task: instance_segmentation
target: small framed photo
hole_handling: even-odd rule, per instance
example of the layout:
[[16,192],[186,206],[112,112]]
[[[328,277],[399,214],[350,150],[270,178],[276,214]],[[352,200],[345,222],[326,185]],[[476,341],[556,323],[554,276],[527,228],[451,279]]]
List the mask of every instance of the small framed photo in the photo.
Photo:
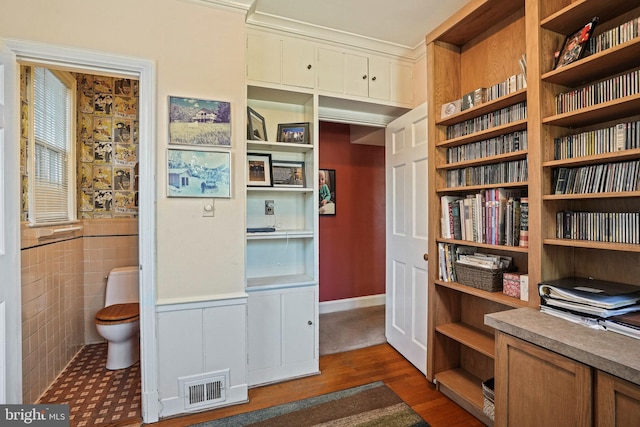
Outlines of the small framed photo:
[[268,141],[267,137],[266,124],[264,117],[258,113],[250,107],[247,107],[248,121],[248,132],[247,139],[251,140]]
[[333,169],[319,169],[319,183],[318,181],[319,189],[319,215],[336,215],[336,171]]
[[271,154],[255,153],[247,153],[247,186],[273,187]]
[[309,122],[305,122],[301,123],[296,123],[278,124],[278,137],[277,141],[280,142],[292,143],[307,144],[309,143]]
[[595,18],[579,30],[567,37],[564,42],[563,46],[558,55],[554,69],[557,69],[563,66],[565,66],[581,58],[585,52],[587,43],[591,36],[598,19]]
[[231,110],[229,102],[169,96],[169,143],[174,144],[223,147],[231,147]]
[[183,197],[230,198],[230,152],[224,152],[173,149],[168,149],[168,197]]
[[305,164],[301,161],[294,161],[272,160],[273,184],[274,186],[287,187],[292,187],[305,188]]

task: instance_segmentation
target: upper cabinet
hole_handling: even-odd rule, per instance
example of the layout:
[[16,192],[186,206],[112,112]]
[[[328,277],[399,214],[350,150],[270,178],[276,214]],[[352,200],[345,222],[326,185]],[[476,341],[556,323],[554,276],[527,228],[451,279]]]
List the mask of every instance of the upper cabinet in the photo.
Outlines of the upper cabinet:
[[300,87],[313,88],[315,80],[315,49],[313,45],[299,40],[267,35],[247,34],[247,78],[253,81],[287,85]]
[[269,33],[258,32],[247,34],[247,77],[249,81],[315,89],[321,94],[348,99],[365,101],[411,108],[413,100],[413,66],[409,61],[389,56],[344,49],[338,46],[331,46],[300,39]]

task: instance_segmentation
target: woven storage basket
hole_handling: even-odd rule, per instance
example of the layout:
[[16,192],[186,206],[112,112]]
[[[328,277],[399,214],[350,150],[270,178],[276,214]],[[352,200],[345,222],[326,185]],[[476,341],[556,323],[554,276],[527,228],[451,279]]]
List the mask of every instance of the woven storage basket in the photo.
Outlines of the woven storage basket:
[[509,269],[487,269],[456,262],[455,267],[456,281],[461,284],[491,292],[501,291],[503,286],[503,273],[509,271]]
[[483,405],[483,412],[492,420],[494,420],[495,407],[494,386],[494,379],[492,378],[482,383]]

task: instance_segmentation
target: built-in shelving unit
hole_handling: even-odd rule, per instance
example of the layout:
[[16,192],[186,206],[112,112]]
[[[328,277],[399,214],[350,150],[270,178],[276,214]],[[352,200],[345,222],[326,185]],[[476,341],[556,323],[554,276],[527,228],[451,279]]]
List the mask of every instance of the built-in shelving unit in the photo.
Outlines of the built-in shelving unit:
[[429,319],[428,374],[436,383],[439,389],[487,425],[493,425],[492,421],[483,411],[482,382],[494,376],[495,343],[493,330],[484,325],[484,314],[527,306],[527,302],[505,295],[501,292],[489,292],[454,282],[439,280],[438,243],[445,243],[477,247],[478,251],[511,256],[518,271],[524,273],[529,272],[529,249],[525,247],[497,245],[445,238],[441,232],[441,196],[448,195],[463,197],[498,187],[526,192],[531,184],[530,179],[479,185],[447,186],[447,173],[452,170],[497,165],[504,162],[525,161],[531,157],[531,149],[523,149],[457,162],[448,162],[447,149],[509,134],[528,130],[529,122],[527,117],[515,119],[497,126],[453,138],[447,136],[447,128],[523,103],[529,103],[527,87],[441,119],[440,108],[443,104],[454,101],[479,88],[486,88],[497,84],[521,72],[517,61],[526,51],[525,1],[501,0],[497,1],[472,1],[438,28],[427,36],[428,79],[429,127],[430,152],[429,191],[430,206],[429,235],[433,237],[428,251],[435,256],[429,257]]
[[[267,141],[246,140],[247,153],[268,154],[272,162],[291,161],[304,164],[303,186],[298,187],[276,186],[246,186],[246,228],[273,227],[276,231],[264,232],[246,232],[246,288],[249,295],[248,313],[249,359],[249,384],[253,386],[318,373],[318,264],[317,167],[317,144],[318,100],[316,95],[304,89],[281,88],[257,82],[247,87],[247,104],[265,119]],[[309,123],[308,143],[292,143],[278,142],[278,124],[304,123]],[[273,202],[273,215],[266,215],[265,206],[267,201]]]
[[[576,275],[636,285],[640,272],[637,215],[640,211],[640,181],[633,171],[640,162],[640,90],[640,37],[629,37],[617,44],[555,69],[554,53],[561,48],[566,37],[576,32],[595,17],[599,18],[593,38],[640,17],[640,3],[626,0],[601,1],[597,0],[473,0],[427,36],[430,163],[429,184],[431,253],[429,268],[429,319],[428,374],[442,391],[486,424],[494,425],[483,413],[482,381],[495,375],[494,331],[483,324],[483,316],[488,313],[522,307],[539,308],[538,282]],[[527,158],[528,176],[525,182],[502,183],[500,187],[526,189],[529,201],[529,247],[525,248],[481,244],[442,237],[440,200],[443,195],[463,197],[493,186],[480,185],[451,187],[445,179],[449,171],[517,160]],[[439,279],[438,243],[476,246],[478,250],[512,256],[518,270],[529,274],[529,302]],[[619,233],[612,239],[629,238],[636,242],[595,241],[596,229],[581,239],[562,238],[557,231],[567,224],[556,222],[566,212],[582,212],[612,215],[631,213],[625,221],[636,218],[634,224],[609,228]],[[518,58],[526,51],[528,88],[441,119],[439,107],[479,88],[490,86],[518,72]],[[528,149],[451,163],[447,155],[448,149],[511,132],[525,130],[528,137]],[[527,118],[455,138],[447,138],[447,128],[526,100]],[[612,150],[597,148],[565,150],[564,139],[593,138],[592,133],[599,132],[598,141],[602,141],[602,132],[622,123],[633,123],[635,131],[616,136],[627,145]],[[599,187],[585,185],[567,192],[555,184],[562,173],[574,173],[575,179],[594,179],[604,169],[619,175]],[[594,91],[584,88],[627,75],[620,86],[608,83],[598,89],[598,94],[607,89],[608,98],[592,101]],[[573,91],[581,91],[581,108],[560,108],[577,102],[570,98]],[[496,390],[496,413],[505,409],[497,407],[502,402]]]
[[[636,243],[619,243],[581,239],[567,239],[557,235],[557,214],[564,211],[595,212],[601,213],[640,212],[640,189],[637,183],[628,191],[588,191],[578,194],[556,194],[557,170],[583,167],[604,168],[611,164],[625,162],[640,162],[640,144],[627,139],[627,146],[621,150],[559,159],[554,156],[554,139],[614,127],[617,123],[637,122],[640,118],[640,94],[629,89],[632,85],[622,85],[619,91],[607,101],[561,113],[556,112],[556,100],[558,96],[637,70],[640,66],[640,38],[636,37],[573,62],[555,70],[549,47],[561,44],[562,40],[595,17],[599,18],[592,38],[640,17],[640,6],[638,2],[620,0],[601,2],[596,0],[564,1],[540,0],[538,6],[540,41],[538,53],[541,65],[540,90],[542,192],[541,196],[542,271],[541,278],[548,280],[569,276],[582,276],[637,285],[637,276],[640,271],[638,260],[640,246]],[[618,177],[625,182],[632,179],[631,174]],[[628,233],[640,233],[637,227],[633,227]],[[640,84],[640,79],[636,77],[634,85]],[[617,228],[622,233],[623,225]]]

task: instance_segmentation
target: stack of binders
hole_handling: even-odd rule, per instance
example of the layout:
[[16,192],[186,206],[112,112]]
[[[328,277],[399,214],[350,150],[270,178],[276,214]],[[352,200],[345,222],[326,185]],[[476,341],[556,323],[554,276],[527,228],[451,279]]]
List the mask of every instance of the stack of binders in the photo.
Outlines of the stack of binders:
[[[573,277],[544,282],[539,284],[538,288],[541,299],[540,311],[597,329],[608,329],[616,331],[612,324],[620,316],[628,316],[632,314],[640,314],[640,288],[630,285],[587,278]],[[640,328],[636,337],[640,338]]]

